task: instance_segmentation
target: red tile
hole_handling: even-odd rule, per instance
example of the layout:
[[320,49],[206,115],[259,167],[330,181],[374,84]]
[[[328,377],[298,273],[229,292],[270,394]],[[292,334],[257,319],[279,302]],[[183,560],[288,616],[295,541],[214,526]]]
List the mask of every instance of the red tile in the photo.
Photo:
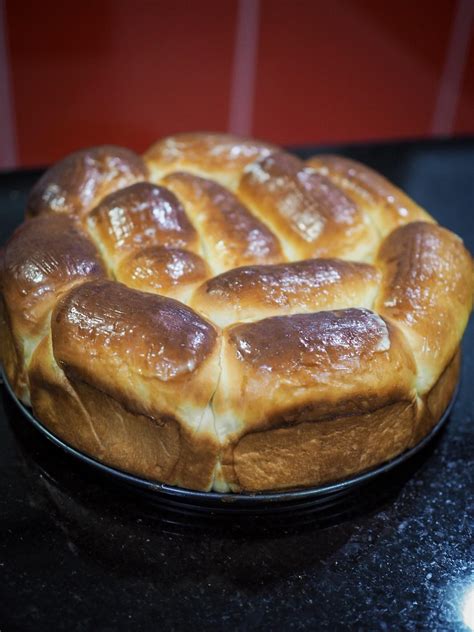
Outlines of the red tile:
[[470,45],[464,71],[463,80],[459,97],[458,108],[455,125],[455,132],[458,134],[467,133],[474,134],[474,23],[471,29],[471,34]]
[[20,159],[22,164],[37,164],[50,162],[79,147],[108,142],[126,145],[141,151],[158,137],[179,130],[209,129],[225,130],[227,126],[230,83],[233,54],[237,0],[206,0],[201,2],[128,0],[101,0],[73,3],[50,0],[6,0],[7,22]]
[[372,0],[317,2],[310,0],[262,0],[259,58],[257,77],[254,129],[256,135],[281,143],[293,142],[353,140],[421,135],[430,133],[435,101],[453,14],[454,2],[435,3],[430,0],[421,0],[416,3],[406,0],[389,3]]

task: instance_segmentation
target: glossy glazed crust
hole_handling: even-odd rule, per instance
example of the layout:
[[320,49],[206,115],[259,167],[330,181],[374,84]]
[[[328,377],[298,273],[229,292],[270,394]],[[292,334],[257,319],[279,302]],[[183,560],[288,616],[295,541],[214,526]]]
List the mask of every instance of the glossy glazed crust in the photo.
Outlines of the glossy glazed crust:
[[472,309],[472,281],[473,275],[472,258],[460,239],[449,231],[434,224],[423,222],[414,222],[394,230],[382,243],[376,262],[382,272],[382,285],[375,304],[378,313],[396,323],[401,328],[410,344],[417,362],[418,373],[417,388],[420,395],[426,394],[437,381],[457,349]]
[[246,165],[268,155],[277,149],[274,145],[250,139],[242,138],[228,134],[206,133],[185,133],[168,137],[159,141],[150,147],[144,155],[144,159],[150,171],[151,180],[158,183],[167,173],[183,171],[200,176],[209,177],[227,187],[233,189],[237,188],[242,171]]
[[307,168],[304,163],[295,157],[284,152],[277,152],[246,166],[239,185],[238,194],[252,211],[269,225],[282,242],[285,254],[290,261],[312,257],[338,257],[359,260],[365,260],[370,258],[378,242],[376,232],[373,226],[361,212],[356,203],[328,179]]
[[411,222],[417,221],[434,222],[433,218],[402,191],[381,175],[368,167],[354,160],[335,155],[322,155],[313,157],[306,162],[310,168],[329,179],[357,203],[369,215],[379,231],[384,236],[399,226]]
[[412,354],[400,330],[370,310],[352,308],[270,318],[251,323],[234,325],[226,330],[224,338],[222,372],[213,405],[216,416],[216,428],[226,437],[231,429],[236,434],[250,430],[313,421],[379,409],[398,401],[411,402],[416,399],[415,381],[416,371]]
[[105,274],[102,262],[93,244],[68,216],[45,215],[28,221],[17,229],[5,249],[2,261],[2,345],[2,355],[9,380],[22,397],[28,400],[27,367],[32,351],[47,331],[51,312],[59,297],[70,288],[86,280],[102,278]]
[[128,149],[109,145],[105,145],[73,153],[54,165],[43,175],[32,189],[27,204],[26,215],[30,217],[45,214],[66,214],[81,219],[98,201],[111,192],[146,179],[148,172],[143,159]]
[[29,206],[30,219],[12,237],[0,259],[2,361],[16,393],[52,431],[77,448],[113,466],[155,480],[200,490],[264,490],[316,485],[359,472],[383,462],[418,442],[436,423],[451,397],[459,376],[459,345],[473,304],[473,262],[459,238],[434,223],[426,213],[382,177],[363,166],[340,158],[320,158],[309,165],[268,145],[221,135],[195,134],[164,139],[145,155],[153,175],[149,176],[143,161],[127,150],[107,147],[78,152],[51,169],[34,189]]
[[141,182],[115,192],[105,197],[87,216],[87,228],[109,262],[114,266],[127,254],[152,246],[165,246],[191,249],[189,250],[199,252],[199,236],[189,220],[181,203],[170,190],[147,182]]
[[243,205],[233,193],[216,182],[187,173],[177,172],[166,176],[161,182],[179,197],[199,232],[208,258],[214,272],[217,273],[244,265],[263,263],[274,263],[284,259],[280,243],[273,233]]
[[129,256],[122,260],[115,269],[115,276],[117,280],[132,288],[175,298],[186,304],[194,290],[212,275],[205,260],[193,252],[178,248],[170,248],[162,246],[151,246],[134,252]]
[[414,446],[432,430],[448,406],[458,385],[460,369],[460,352],[457,353],[426,398],[409,401],[403,400],[364,412],[352,414],[331,415],[316,422],[312,419],[298,424],[290,424],[245,434],[238,440],[229,444],[222,457],[221,475],[233,491],[248,491],[279,490],[309,487],[333,482],[370,469],[395,457],[407,449]]
[[[160,414],[178,417],[193,427],[197,427],[214,391],[217,377],[214,359],[218,345],[218,333],[213,326],[188,307],[173,299],[132,289],[114,281],[107,280],[81,284],[60,300],[52,314],[51,327],[53,351],[56,361],[70,378],[93,385],[116,399],[126,398],[129,406],[152,415],[159,410]],[[175,400],[185,388],[187,397],[180,402]]]
[[344,261],[336,259],[310,259],[304,261],[282,264],[255,266],[243,266],[211,278],[199,287],[190,300],[190,305],[199,312],[212,320],[222,327],[241,321],[255,320],[273,316],[312,312],[356,306],[370,308],[373,304],[382,278],[376,268],[367,264]]

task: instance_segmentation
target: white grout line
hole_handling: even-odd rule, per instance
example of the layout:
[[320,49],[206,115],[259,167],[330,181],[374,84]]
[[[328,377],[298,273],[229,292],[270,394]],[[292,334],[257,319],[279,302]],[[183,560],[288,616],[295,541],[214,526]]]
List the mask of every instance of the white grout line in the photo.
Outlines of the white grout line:
[[0,168],[9,168],[17,166],[17,148],[12,89],[11,85],[10,68],[7,42],[5,0],[0,0]]
[[467,56],[474,13],[474,0],[458,0],[455,16],[453,21],[448,45],[433,116],[431,132],[435,134],[449,134],[453,132],[458,103]]
[[258,51],[259,21],[260,0],[239,0],[235,44],[229,110],[229,132],[246,136],[252,134],[252,124],[254,93]]

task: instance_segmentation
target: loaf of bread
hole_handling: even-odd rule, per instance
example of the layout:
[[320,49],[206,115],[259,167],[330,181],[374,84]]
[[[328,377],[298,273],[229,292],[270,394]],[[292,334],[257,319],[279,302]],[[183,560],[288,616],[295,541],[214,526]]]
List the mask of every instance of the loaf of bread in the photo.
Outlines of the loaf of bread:
[[1,258],[1,353],[5,372],[16,394],[53,433],[81,451],[109,465],[145,478],[192,489],[236,492],[301,488],[339,480],[387,461],[419,442],[435,425],[451,399],[459,377],[461,341],[473,302],[473,260],[459,237],[438,225],[424,210],[383,177],[362,164],[338,156],[320,155],[305,162],[275,146],[225,134],[182,134],[159,141],[141,157],[124,148],[105,146],[76,152],[49,169],[31,190],[25,220],[8,242]]

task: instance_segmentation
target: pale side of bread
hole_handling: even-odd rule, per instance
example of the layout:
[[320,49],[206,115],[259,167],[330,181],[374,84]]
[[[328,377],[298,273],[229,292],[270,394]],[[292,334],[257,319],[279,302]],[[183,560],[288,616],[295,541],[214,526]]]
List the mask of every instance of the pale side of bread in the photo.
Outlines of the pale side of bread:
[[0,256],[0,337],[2,364],[16,393],[51,431],[79,450],[111,466],[153,480],[199,490],[259,491],[307,487],[338,480],[389,460],[419,442],[432,429],[452,398],[460,373],[460,343],[473,306],[473,260],[458,237],[442,227],[404,193],[368,167],[339,156],[317,156],[305,163],[272,145],[226,134],[181,134],[159,141],[141,157],[126,149],[107,145],[74,153],[50,169],[33,188],[27,207],[27,220],[14,234]]

